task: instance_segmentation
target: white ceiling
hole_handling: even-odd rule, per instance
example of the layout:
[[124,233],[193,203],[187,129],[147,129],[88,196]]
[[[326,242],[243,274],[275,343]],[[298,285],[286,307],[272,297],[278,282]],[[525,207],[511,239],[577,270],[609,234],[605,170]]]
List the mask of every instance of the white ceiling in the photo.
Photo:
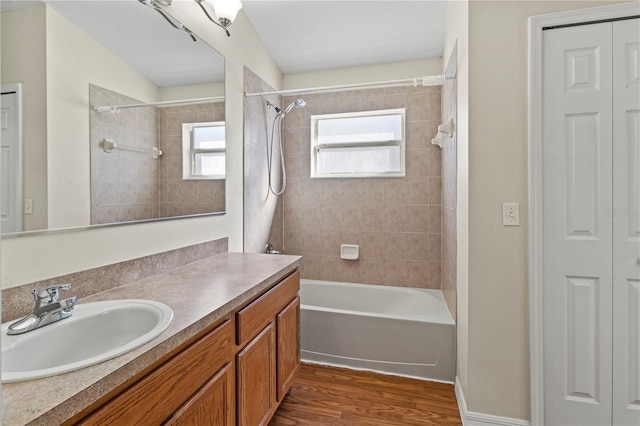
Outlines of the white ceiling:
[[[186,34],[172,28],[160,14],[134,0],[43,0],[51,5],[54,9],[151,81],[160,87],[219,82],[224,81],[224,58],[202,40],[195,42]],[[1,0],[2,12],[39,3],[35,1],[13,0]]]
[[243,10],[283,73],[287,74],[334,68],[397,62],[441,57],[443,52],[445,20],[447,1],[414,0],[340,1],[331,0],[319,1],[298,0],[294,1],[243,0]]
[[[374,0],[368,1],[346,0],[327,0],[321,1],[299,0],[274,1],[268,0],[243,0],[243,10],[282,72],[286,74],[326,69],[408,61],[442,57],[447,2],[430,0]],[[217,52],[201,40],[194,43],[187,35],[175,30],[156,12],[139,4],[138,0],[44,0],[96,40],[111,50],[160,87],[220,81],[224,79],[224,60]],[[1,0],[2,11],[38,2],[23,0]],[[230,29],[233,38],[233,24]]]
[[186,34],[172,28],[159,13],[141,4],[136,0],[105,1],[87,0],[82,1],[74,0],[45,0],[60,13],[117,55],[160,87],[216,82],[224,80],[224,61],[221,55],[201,40],[195,42]]

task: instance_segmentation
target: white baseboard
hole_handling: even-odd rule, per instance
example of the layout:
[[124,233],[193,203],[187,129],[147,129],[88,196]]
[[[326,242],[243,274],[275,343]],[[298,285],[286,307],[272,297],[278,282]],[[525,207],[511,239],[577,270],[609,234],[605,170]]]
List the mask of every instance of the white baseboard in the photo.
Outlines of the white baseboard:
[[459,383],[458,377],[456,375],[455,384],[455,392],[463,425],[466,426],[529,426],[530,422],[525,420],[503,417],[468,411],[462,390]]

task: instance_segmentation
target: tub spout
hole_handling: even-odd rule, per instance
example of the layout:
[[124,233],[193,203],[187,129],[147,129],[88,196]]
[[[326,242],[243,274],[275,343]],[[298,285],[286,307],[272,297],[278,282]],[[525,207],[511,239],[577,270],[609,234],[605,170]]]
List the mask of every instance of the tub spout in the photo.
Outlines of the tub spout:
[[282,254],[282,252],[275,249],[271,243],[267,243],[266,247],[264,252],[268,254]]

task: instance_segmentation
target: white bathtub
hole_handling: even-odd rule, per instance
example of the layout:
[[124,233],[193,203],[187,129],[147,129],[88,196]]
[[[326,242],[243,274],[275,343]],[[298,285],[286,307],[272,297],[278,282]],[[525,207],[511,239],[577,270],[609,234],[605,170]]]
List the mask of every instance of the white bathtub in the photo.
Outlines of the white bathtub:
[[301,357],[303,361],[362,369],[452,383],[454,379],[455,353],[455,324],[447,308],[441,291],[310,280],[301,280]]

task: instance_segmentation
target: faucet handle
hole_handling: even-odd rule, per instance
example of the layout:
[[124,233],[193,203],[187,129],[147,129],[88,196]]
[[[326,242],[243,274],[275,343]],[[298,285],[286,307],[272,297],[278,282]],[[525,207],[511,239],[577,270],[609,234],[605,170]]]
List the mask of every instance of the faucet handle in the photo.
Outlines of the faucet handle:
[[56,302],[58,299],[60,290],[65,291],[69,290],[71,286],[68,282],[63,284],[56,284],[45,288],[39,291],[38,289],[32,289],[32,294],[36,303],[44,304]]

